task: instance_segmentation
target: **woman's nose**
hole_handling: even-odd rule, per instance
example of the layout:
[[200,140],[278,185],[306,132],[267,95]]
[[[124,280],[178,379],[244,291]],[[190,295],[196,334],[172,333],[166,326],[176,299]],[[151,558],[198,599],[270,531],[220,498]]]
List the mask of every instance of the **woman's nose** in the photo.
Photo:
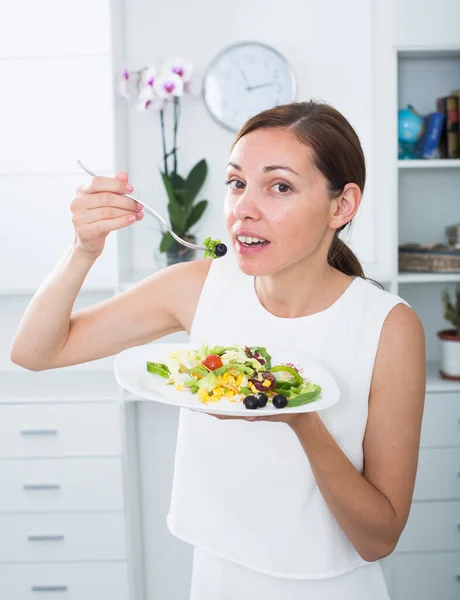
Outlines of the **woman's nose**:
[[233,212],[234,216],[237,220],[243,220],[249,218],[257,221],[260,217],[260,211],[255,197],[246,189],[243,194],[240,195],[238,199],[235,203],[233,208]]

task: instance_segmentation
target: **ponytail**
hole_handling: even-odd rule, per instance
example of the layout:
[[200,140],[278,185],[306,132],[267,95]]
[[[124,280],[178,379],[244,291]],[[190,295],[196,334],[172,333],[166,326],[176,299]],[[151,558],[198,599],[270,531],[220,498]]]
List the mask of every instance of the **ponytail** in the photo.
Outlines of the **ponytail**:
[[360,277],[365,279],[364,271],[358,259],[349,246],[340,239],[336,231],[328,253],[328,261],[329,265],[346,275]]

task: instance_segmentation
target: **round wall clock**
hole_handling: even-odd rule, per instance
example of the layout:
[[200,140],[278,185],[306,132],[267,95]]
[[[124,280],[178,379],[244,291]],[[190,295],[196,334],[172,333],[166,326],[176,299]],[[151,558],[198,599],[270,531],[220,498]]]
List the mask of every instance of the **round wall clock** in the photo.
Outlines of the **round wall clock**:
[[212,60],[205,73],[203,84],[203,97],[210,114],[223,126],[233,131],[237,131],[247,119],[261,111],[277,105],[289,103],[295,100],[296,83],[293,71],[285,58],[275,49],[265,44],[257,42],[241,42],[225,48]]

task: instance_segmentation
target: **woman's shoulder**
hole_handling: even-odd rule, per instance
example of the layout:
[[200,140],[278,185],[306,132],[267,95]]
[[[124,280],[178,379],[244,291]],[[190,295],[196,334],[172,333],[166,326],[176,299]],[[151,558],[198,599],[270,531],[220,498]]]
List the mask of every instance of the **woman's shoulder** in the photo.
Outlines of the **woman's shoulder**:
[[180,312],[180,319],[183,324],[185,329],[189,332],[205,283],[213,266],[213,259],[206,258],[182,263],[170,267],[171,271],[171,276],[173,276],[177,286],[180,290],[180,299],[177,310]]

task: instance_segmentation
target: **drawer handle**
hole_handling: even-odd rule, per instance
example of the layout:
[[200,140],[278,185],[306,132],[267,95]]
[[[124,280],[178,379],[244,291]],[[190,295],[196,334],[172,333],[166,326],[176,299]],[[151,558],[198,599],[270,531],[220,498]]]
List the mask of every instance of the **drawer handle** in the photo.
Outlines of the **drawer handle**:
[[62,535],[58,534],[59,535],[29,535],[27,539],[32,542],[53,541],[64,541],[65,537],[66,536]]
[[64,592],[68,591],[68,586],[66,585],[57,585],[53,586],[32,586],[31,589],[32,592]]
[[21,430],[20,433],[23,436],[33,436],[38,435],[36,436],[47,435],[57,435],[58,431],[57,429],[24,429],[26,430]]
[[61,488],[60,484],[24,484],[23,487],[24,490],[58,490]]

